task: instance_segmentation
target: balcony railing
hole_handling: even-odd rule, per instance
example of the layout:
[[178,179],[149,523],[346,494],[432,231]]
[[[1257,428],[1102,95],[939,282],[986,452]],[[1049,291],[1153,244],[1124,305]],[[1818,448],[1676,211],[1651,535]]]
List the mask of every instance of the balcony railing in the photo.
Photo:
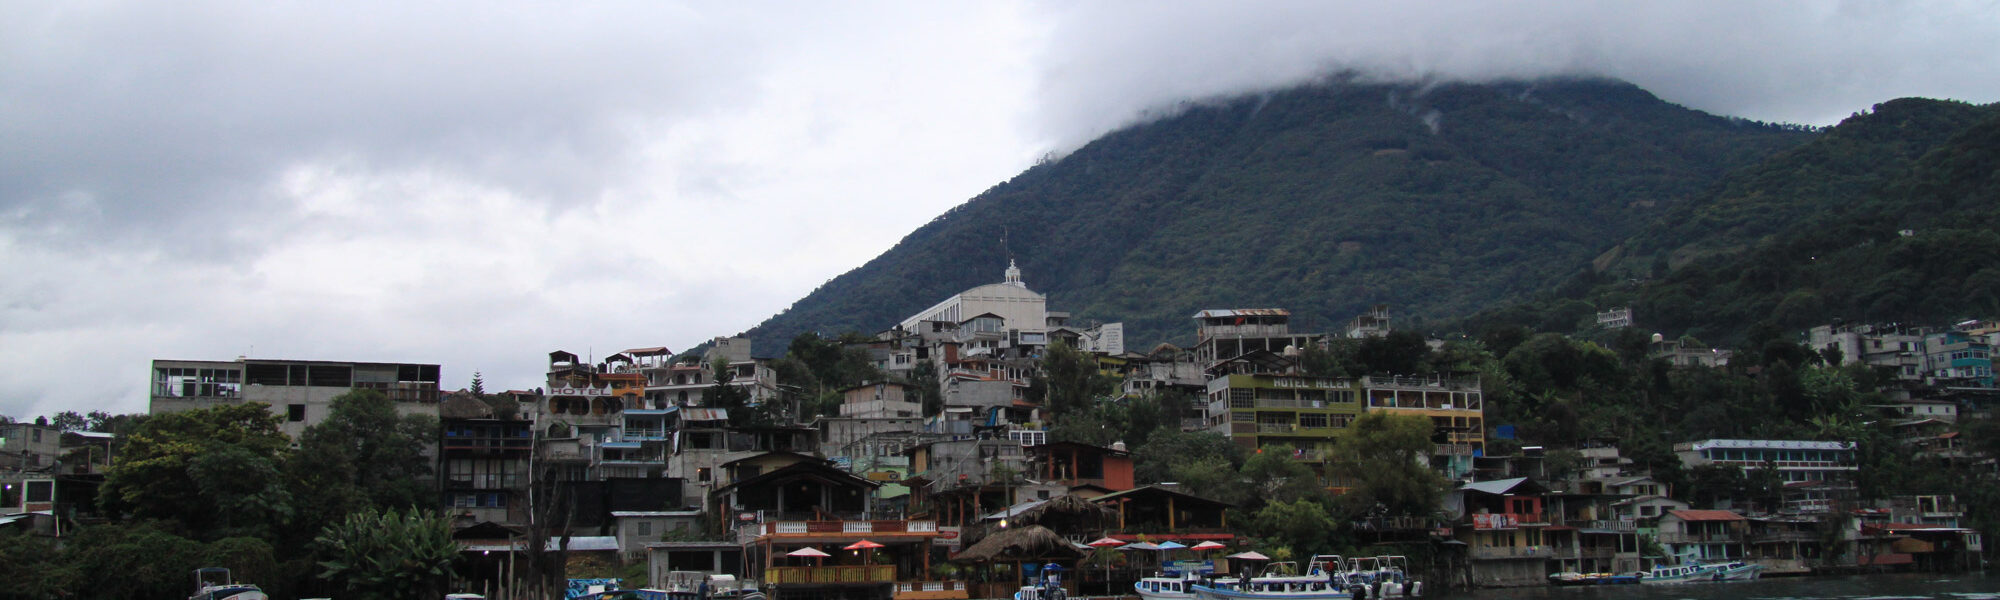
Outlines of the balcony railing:
[[1579,520],[1568,523],[1581,529],[1593,529],[1614,531],[1622,533],[1636,532],[1637,526],[1636,521],[1616,520]]
[[1513,529],[1523,526],[1543,526],[1548,525],[1547,516],[1542,513],[1495,513],[1491,514],[1478,514],[1470,515],[1474,530],[1498,530]]
[[767,535],[847,534],[896,533],[935,533],[937,529],[936,522],[931,520],[906,521],[898,520],[855,520],[833,521],[771,521],[763,523],[760,532]]
[[917,581],[913,582],[897,582],[894,592],[900,594],[918,592],[938,592],[960,590],[967,590],[968,582],[960,581]]
[[896,579],[896,567],[892,565],[858,565],[851,566],[779,567],[772,567],[765,570],[765,578],[769,583],[777,585],[839,584],[858,583],[894,583]]
[[1538,546],[1484,547],[1472,547],[1470,554],[1472,559],[1518,559],[1551,558],[1555,557],[1555,551],[1551,546],[1542,545]]
[[1661,532],[1657,538],[1660,543],[1671,544],[1712,543],[1740,543],[1744,540],[1742,535],[1734,533],[1679,533]]

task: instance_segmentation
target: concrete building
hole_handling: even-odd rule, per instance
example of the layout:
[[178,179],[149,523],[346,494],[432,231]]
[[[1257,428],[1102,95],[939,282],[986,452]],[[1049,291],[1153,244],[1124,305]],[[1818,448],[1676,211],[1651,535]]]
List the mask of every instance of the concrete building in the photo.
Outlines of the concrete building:
[[296,440],[306,428],[328,417],[333,399],[356,389],[376,390],[394,401],[400,414],[438,415],[440,366],[433,364],[240,359],[231,361],[153,360],[149,412],[158,414],[223,405],[262,402],[282,418],[281,429]]
[[1283,367],[1261,372],[1247,366],[1262,358],[1275,363],[1279,357],[1260,351],[1224,362],[1225,366],[1244,365],[1218,374],[1208,382],[1206,411],[1209,430],[1226,435],[1240,446],[1251,449],[1290,445],[1294,457],[1309,464],[1324,478],[1327,474],[1327,463],[1336,440],[1362,411],[1360,383],[1352,379],[1305,376]]
[[1365,411],[1382,411],[1394,414],[1415,415],[1429,418],[1442,438],[1432,456],[1432,467],[1452,479],[1461,478],[1473,469],[1473,458],[1484,454],[1483,393],[1478,377],[1435,377],[1369,376],[1361,379]]
[[1969,333],[1962,329],[1956,328],[1951,331],[1930,334],[1924,338],[1925,368],[1928,380],[1934,385],[1942,387],[1978,388],[1994,388],[1994,376],[1991,352],[1992,345],[1988,337]]
[[1892,371],[1897,379],[1907,381],[1920,381],[1924,374],[1924,330],[1891,323],[1886,325],[1864,324],[1838,324],[1817,326],[1807,332],[1807,345],[1817,351],[1835,350],[1839,352],[1841,364],[1864,364]]
[[1217,363],[1257,351],[1263,351],[1282,355],[1286,348],[1303,348],[1319,339],[1319,335],[1295,333],[1290,330],[1291,315],[1288,310],[1280,308],[1259,308],[1255,309],[1213,309],[1200,311],[1192,317],[1197,321],[1197,342],[1194,348],[1196,362],[1208,370]]

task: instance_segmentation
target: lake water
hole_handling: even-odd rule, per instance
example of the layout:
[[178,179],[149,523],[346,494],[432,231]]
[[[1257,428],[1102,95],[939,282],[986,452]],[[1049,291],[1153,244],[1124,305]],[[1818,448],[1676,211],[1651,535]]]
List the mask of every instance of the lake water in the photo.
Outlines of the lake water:
[[1451,593],[1442,597],[1454,600],[1851,600],[2000,600],[2000,573],[1968,573],[1964,574],[1898,574],[1821,577],[1770,578],[1744,582],[1649,586],[1643,585],[1516,588]]

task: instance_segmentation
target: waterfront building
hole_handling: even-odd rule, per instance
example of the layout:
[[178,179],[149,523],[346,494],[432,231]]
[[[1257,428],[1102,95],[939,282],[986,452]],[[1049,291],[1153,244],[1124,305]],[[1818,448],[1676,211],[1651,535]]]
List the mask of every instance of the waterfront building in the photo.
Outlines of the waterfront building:
[[532,424],[527,420],[495,418],[494,411],[482,400],[466,394],[451,394],[441,403],[437,447],[438,467],[436,471],[443,505],[454,518],[454,526],[462,528],[481,523],[492,523],[519,528],[528,522],[528,490],[530,461],[534,448]]
[[1955,328],[1950,331],[1930,334],[1925,337],[1925,367],[1928,380],[1934,385],[1941,387],[1974,388],[1994,388],[1993,362],[1991,355],[1992,344],[1988,336],[1974,335],[1961,328]]
[[1818,513],[1827,511],[1835,500],[1853,489],[1855,443],[1851,442],[1833,442],[1790,440],[1738,440],[1713,439],[1675,444],[1674,450],[1686,467],[1695,467],[1713,464],[1735,466],[1745,470],[1772,468],[1786,485],[1785,511],[1795,513]]
[[1292,457],[1311,466],[1323,479],[1329,476],[1328,462],[1336,440],[1362,411],[1362,387],[1358,381],[1348,378],[1317,377],[1298,374],[1290,359],[1264,350],[1254,350],[1248,354],[1223,360],[1210,371],[1212,378],[1207,382],[1206,413],[1209,430],[1225,435],[1240,446],[1255,452],[1287,446]]
[[1545,509],[1549,488],[1530,478],[1518,477],[1462,484],[1447,500],[1447,506],[1454,510],[1456,540],[1466,543],[1473,585],[1489,587],[1505,587],[1546,584],[1547,562],[1556,555],[1548,531],[1553,524]]
[[1748,520],[1741,515],[1727,510],[1672,510],[1657,520],[1657,540],[1671,557],[1679,558],[1683,562],[1701,562],[1742,560],[1747,556]]

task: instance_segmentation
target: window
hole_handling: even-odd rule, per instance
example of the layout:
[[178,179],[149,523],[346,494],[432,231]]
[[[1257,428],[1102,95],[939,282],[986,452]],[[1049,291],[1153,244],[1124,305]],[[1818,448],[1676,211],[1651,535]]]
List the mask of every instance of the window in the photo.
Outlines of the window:
[[46,480],[26,482],[23,498],[24,502],[54,502],[54,482]]
[[1304,428],[1324,428],[1328,427],[1328,416],[1323,414],[1308,413],[1300,415],[1300,426]]
[[306,416],[306,407],[302,404],[290,404],[288,407],[288,421],[293,422],[301,422],[305,420]]
[[1049,490],[1038,490],[1037,495],[1038,499],[1043,500],[1047,500],[1051,497]]
[[640,521],[636,523],[637,535],[642,536],[651,536],[652,523],[649,521]]
[[697,482],[707,482],[711,481],[711,469],[704,467],[697,469]]

